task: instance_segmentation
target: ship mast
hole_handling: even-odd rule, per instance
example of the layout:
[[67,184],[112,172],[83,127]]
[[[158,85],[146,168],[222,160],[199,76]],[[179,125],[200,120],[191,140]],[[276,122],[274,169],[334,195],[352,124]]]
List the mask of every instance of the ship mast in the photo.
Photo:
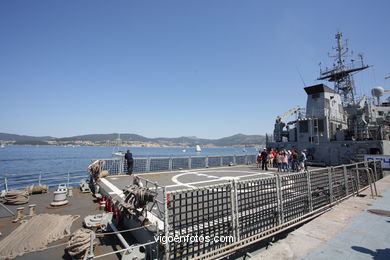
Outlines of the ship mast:
[[346,41],[344,46],[342,39],[342,33],[338,32],[335,37],[337,41],[337,47],[333,48],[336,52],[336,55],[330,57],[334,58],[335,62],[332,69],[325,68],[325,71],[320,70],[320,77],[316,80],[327,80],[330,82],[334,82],[334,90],[342,96],[344,106],[347,106],[351,104],[355,104],[354,89],[354,85],[352,75],[352,73],[363,70],[368,68],[370,66],[364,65],[364,64],[362,55],[357,55],[360,57],[361,63],[360,67],[356,67],[352,59],[350,64],[345,64],[345,58],[352,55],[349,51]]

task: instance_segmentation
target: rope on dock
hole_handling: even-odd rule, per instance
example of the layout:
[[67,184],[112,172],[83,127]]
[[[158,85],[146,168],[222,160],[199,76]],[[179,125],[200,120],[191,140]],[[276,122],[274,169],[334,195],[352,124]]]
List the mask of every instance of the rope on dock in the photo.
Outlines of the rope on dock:
[[80,228],[73,233],[70,239],[69,244],[66,248],[69,255],[77,259],[83,259],[85,255],[90,247],[91,243],[91,239],[94,245],[97,243],[93,240],[95,240],[96,236],[94,231],[89,229],[84,228]]
[[38,184],[36,185],[31,185],[26,187],[25,189],[30,195],[32,194],[36,194],[47,193],[48,191],[48,185],[42,185]]
[[5,195],[4,200],[5,198],[5,203],[11,205],[19,205],[28,203],[29,199],[29,194],[27,191],[23,190],[9,190]]
[[75,220],[80,216],[50,214],[40,214],[23,223],[4,239],[0,241],[0,259],[12,259],[18,256],[22,256],[26,253],[45,250],[48,244],[70,235],[70,228],[74,220]]

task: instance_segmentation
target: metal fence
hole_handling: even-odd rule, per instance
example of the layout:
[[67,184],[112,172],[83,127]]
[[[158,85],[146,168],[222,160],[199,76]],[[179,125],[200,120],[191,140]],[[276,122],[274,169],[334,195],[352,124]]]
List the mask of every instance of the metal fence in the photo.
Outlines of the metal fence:
[[[204,168],[213,167],[219,167],[233,165],[242,165],[256,163],[256,155],[233,155],[231,156],[210,156],[178,157],[165,157],[135,158],[133,165],[133,173],[159,172],[164,171],[183,170]],[[107,170],[111,175],[127,173],[127,161],[122,157],[118,158],[100,159],[104,161],[103,170]]]
[[[259,241],[297,223],[314,217],[339,201],[359,192],[363,188],[371,186],[373,182],[383,177],[380,161],[370,161],[336,167],[331,167],[312,171],[299,173],[277,174],[273,177],[240,181],[232,181],[228,183],[168,192],[165,193],[165,209],[167,213],[165,219],[165,236],[178,237],[178,236],[209,237],[209,241],[187,241],[171,242],[166,245],[166,259],[200,259],[219,258],[234,253],[237,249]],[[216,241],[212,239],[218,236],[233,237],[235,241]]]
[[[254,163],[256,159],[256,155],[243,155],[237,156],[233,156],[187,157],[167,157],[145,158],[134,158],[133,172],[138,173],[169,171],[185,169],[197,169],[202,168],[227,166],[232,163],[236,165],[241,164],[241,165]],[[60,172],[42,172],[23,174],[4,174],[2,178],[4,182],[0,182],[0,190],[21,189],[34,184],[45,184],[52,188],[64,183],[68,184],[68,187],[77,186],[82,179],[89,178],[89,174],[83,170],[78,171]],[[111,175],[127,173],[127,164],[123,157],[117,158],[101,159],[105,162],[102,170],[107,170]]]
[[67,184],[68,187],[78,186],[81,180],[89,178],[89,174],[84,170],[79,171],[57,172],[41,172],[25,174],[4,174],[2,177],[4,182],[2,184],[0,181],[0,191],[5,190],[7,191],[13,189],[23,189],[28,186],[33,185],[39,184],[48,185],[49,189],[57,187],[60,184]]

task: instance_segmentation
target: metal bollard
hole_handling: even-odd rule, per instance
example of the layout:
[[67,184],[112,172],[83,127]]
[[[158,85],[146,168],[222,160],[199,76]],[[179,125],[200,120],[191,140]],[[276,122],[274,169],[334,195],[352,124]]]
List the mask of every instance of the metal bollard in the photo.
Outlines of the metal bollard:
[[15,222],[14,223],[19,221],[20,220],[24,219],[24,207],[21,207],[17,208],[17,214],[16,219],[15,219],[11,222]]
[[36,215],[36,204],[30,204],[29,207],[29,216],[31,217]]
[[17,217],[20,221],[20,219],[24,219],[25,216],[24,207],[21,207],[17,208]]

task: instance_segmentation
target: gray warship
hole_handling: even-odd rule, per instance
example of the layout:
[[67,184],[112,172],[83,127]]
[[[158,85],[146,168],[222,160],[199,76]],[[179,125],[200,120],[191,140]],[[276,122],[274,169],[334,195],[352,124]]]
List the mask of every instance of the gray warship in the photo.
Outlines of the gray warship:
[[[333,89],[322,83],[303,88],[307,95],[306,110],[297,106],[282,115],[277,116],[274,129],[273,136],[267,136],[267,148],[307,150],[308,158],[311,163],[330,165],[336,165],[361,161],[364,155],[373,154],[390,154],[390,102],[381,102],[379,98],[387,92],[381,87],[374,87],[371,92],[373,99],[366,96],[356,99],[353,75],[370,67],[363,62],[363,56],[359,55],[360,61],[356,62],[346,63],[346,59],[352,55],[343,39],[342,33],[338,32],[335,36],[338,45],[334,48],[336,52],[334,64],[332,68],[323,70],[320,67],[320,75],[317,80],[330,82],[334,84]],[[295,119],[287,123],[283,121],[295,114]]]

